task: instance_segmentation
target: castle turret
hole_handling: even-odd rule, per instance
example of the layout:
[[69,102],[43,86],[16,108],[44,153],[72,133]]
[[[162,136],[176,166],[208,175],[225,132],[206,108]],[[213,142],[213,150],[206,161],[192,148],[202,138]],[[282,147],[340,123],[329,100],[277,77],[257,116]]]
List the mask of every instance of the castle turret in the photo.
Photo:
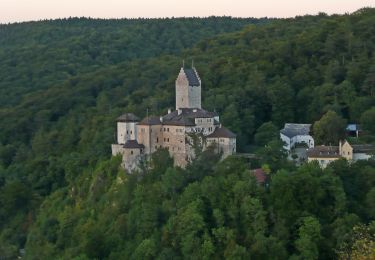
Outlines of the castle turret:
[[129,140],[135,140],[137,135],[137,130],[136,125],[139,121],[138,117],[131,113],[128,113],[121,116],[117,119],[117,143],[120,144],[124,144]]
[[187,69],[182,67],[177,78],[176,83],[176,110],[183,108],[201,108],[201,81],[199,76],[195,68]]

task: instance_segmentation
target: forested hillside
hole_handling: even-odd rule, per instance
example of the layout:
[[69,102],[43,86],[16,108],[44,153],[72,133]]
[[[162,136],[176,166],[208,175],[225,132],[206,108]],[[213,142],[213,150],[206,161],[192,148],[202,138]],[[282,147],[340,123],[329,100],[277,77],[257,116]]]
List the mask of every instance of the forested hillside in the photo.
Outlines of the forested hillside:
[[61,83],[71,77],[85,72],[94,71],[100,68],[135,59],[155,57],[165,54],[179,54],[183,49],[191,47],[201,40],[222,33],[238,30],[249,24],[256,24],[263,23],[268,20],[256,19],[233,19],[229,17],[211,17],[204,19],[193,18],[175,19],[139,19],[101,20],[81,18],[77,18],[6,25],[0,25],[0,79],[0,107],[17,104],[23,95],[33,91],[42,90],[57,84]]
[[[219,18],[111,21],[106,23],[88,19],[75,19],[0,26],[0,254],[12,259],[24,247],[29,259],[77,258],[146,259],[212,258],[247,259],[251,256],[257,259],[284,259],[290,256],[299,259],[336,258],[357,242],[350,239],[358,236],[351,228],[374,221],[375,179],[375,162],[362,162],[350,165],[341,160],[322,172],[316,165],[306,165],[297,169],[286,160],[277,140],[277,130],[286,122],[314,123],[330,110],[349,122],[366,125],[364,142],[374,142],[375,70],[375,9],[363,9],[351,15],[335,16],[318,15],[271,21],[265,20]],[[174,106],[174,83],[183,59],[193,59],[202,79],[203,107],[219,112],[222,122],[237,134],[239,151],[257,152],[260,159],[250,167],[268,165],[271,173],[268,187],[257,186],[248,169],[249,165],[234,157],[220,163],[208,151],[185,170],[173,168],[167,155],[161,151],[152,170],[129,176],[119,169],[119,161],[110,157],[110,145],[114,138],[116,116],[130,111],[141,117],[146,115],[146,109],[157,116]],[[375,226],[371,224],[359,235],[371,235]]]

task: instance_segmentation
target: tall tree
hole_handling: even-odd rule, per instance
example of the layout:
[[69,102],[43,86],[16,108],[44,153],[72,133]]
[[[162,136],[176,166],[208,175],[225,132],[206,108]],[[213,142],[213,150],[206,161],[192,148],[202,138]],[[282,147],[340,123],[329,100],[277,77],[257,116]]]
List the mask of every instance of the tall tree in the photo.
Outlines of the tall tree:
[[319,222],[316,218],[309,216],[311,217],[306,217],[302,219],[302,224],[298,231],[298,238],[295,242],[295,246],[298,252],[301,259],[311,260],[318,259],[319,255],[319,243],[321,239],[321,227]]
[[365,111],[362,115],[361,118],[361,125],[363,129],[369,131],[370,133],[375,135],[375,107]]
[[317,143],[329,145],[328,144],[336,145],[340,139],[345,138],[345,132],[346,120],[333,111],[329,111],[325,114],[324,114],[320,120],[315,122],[313,126],[313,133]]

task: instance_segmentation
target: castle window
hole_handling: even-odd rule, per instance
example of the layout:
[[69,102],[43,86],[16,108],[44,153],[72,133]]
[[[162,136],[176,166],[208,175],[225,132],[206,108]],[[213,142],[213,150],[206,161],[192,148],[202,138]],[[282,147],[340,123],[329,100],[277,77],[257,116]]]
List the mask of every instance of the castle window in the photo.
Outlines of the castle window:
[[129,134],[129,131],[127,129],[126,133]]
[[157,144],[159,140],[157,137],[156,140]]
[[166,138],[164,138],[164,143],[166,140]]
[[169,138],[167,138],[167,142],[169,142]]
[[131,150],[131,154],[133,155],[133,150]]
[[132,131],[130,131],[130,134],[132,134]]
[[169,132],[169,128],[167,128],[167,132]]

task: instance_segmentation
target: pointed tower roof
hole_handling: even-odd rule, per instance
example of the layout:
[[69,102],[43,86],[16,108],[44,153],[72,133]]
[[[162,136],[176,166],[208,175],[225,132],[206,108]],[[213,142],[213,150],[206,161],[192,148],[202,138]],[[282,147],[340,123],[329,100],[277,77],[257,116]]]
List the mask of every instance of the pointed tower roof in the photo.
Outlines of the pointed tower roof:
[[190,86],[200,86],[200,82],[199,78],[195,69],[191,69],[183,68],[185,74],[188,80]]

